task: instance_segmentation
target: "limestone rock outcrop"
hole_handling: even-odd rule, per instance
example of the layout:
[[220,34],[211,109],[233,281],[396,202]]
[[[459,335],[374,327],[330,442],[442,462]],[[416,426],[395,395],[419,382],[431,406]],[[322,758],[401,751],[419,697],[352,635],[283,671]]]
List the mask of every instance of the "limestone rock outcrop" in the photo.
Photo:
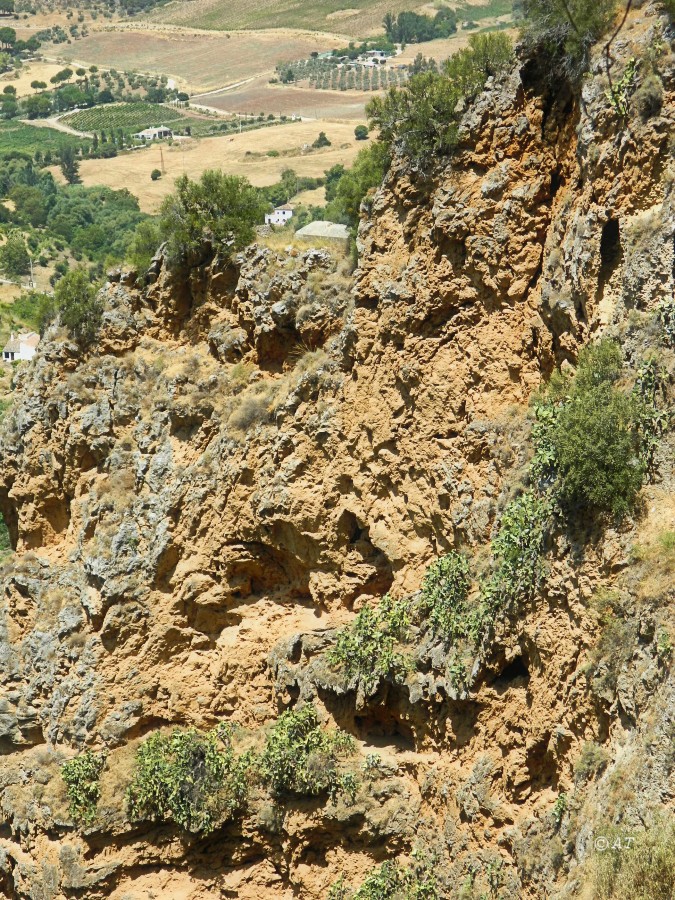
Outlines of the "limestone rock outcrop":
[[[233,260],[185,273],[170,272],[159,256],[149,285],[118,274],[105,287],[106,314],[97,344],[84,353],[56,329],[17,376],[17,397],[0,433],[0,507],[16,549],[2,569],[0,617],[0,891],[10,898],[151,897],[323,898],[342,873],[354,886],[380,861],[420,848],[435,858],[444,897],[455,897],[499,871],[499,897],[571,897],[579,886],[578,870],[590,851],[600,809],[609,828],[613,793],[626,770],[626,815],[636,821],[673,802],[672,679],[661,639],[672,627],[672,583],[653,560],[659,532],[673,531],[672,437],[662,441],[640,521],[593,537],[582,549],[561,534],[550,551],[544,588],[519,616],[497,621],[466,690],[456,690],[442,671],[443,647],[422,646],[418,674],[369,694],[336,679],[323,654],[337,630],[366,604],[416,591],[430,562],[452,549],[465,548],[480,560],[506,502],[520,487],[528,460],[528,400],[557,365],[571,366],[583,345],[601,332],[615,335],[637,359],[655,341],[645,324],[675,289],[674,72],[672,37],[653,3],[634,12],[614,51],[616,68],[660,41],[664,103],[658,115],[621,122],[611,104],[599,52],[580,100],[539,89],[524,66],[490,85],[464,118],[459,149],[446,166],[425,176],[396,160],[360,228],[358,269],[331,252],[253,246]],[[256,735],[298,700],[312,700],[323,718],[353,733],[363,759],[378,755],[378,777],[364,778],[354,800],[293,800],[282,812],[261,795],[242,818],[201,839],[169,823],[129,822],[123,800],[134,751],[145,736],[172,725],[210,728],[223,720]],[[86,748],[108,753],[97,819],[85,828],[74,828],[59,771],[61,762]],[[599,591],[619,588],[634,600],[634,650],[616,666],[588,602]],[[606,747],[601,777],[580,793],[575,828],[550,817],[556,798],[575,789],[575,761],[588,741]]]

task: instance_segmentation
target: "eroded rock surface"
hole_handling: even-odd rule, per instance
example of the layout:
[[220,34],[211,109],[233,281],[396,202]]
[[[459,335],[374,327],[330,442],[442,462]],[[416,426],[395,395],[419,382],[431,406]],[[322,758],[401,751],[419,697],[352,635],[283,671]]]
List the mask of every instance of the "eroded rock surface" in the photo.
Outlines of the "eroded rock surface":
[[[574,363],[580,347],[601,331],[617,336],[637,359],[654,341],[642,326],[674,291],[673,60],[656,8],[650,4],[635,13],[614,52],[618,69],[657,37],[666,42],[660,66],[666,95],[661,114],[623,126],[609,102],[599,55],[581,103],[540,94],[524,68],[493,84],[466,115],[459,152],[431,179],[396,161],[360,229],[358,270],[323,250],[280,252],[254,245],[235,260],[177,276],[157,259],[150,287],[119,275],[104,288],[107,310],[99,342],[87,355],[57,332],[44,342],[34,362],[20,371],[17,398],[0,437],[0,505],[16,549],[2,573],[0,727],[0,886],[6,897],[324,898],[341,873],[356,885],[375,864],[419,846],[435,856],[444,897],[498,869],[500,897],[572,897],[599,818],[610,824],[617,778],[633,793],[622,807],[627,820],[645,821],[653,807],[673,805],[672,683],[658,637],[672,627],[672,585],[630,550],[673,527],[671,439],[662,443],[640,522],[576,546],[561,534],[550,551],[544,588],[517,616],[498,621],[465,689],[447,679],[443,646],[422,645],[417,674],[369,693],[337,678],[324,655],[337,629],[366,604],[416,591],[430,561],[456,547],[484,553],[501,511],[522,482],[529,452],[527,403],[554,365]],[[356,736],[362,756],[378,754],[377,774],[363,779],[354,801],[292,801],[283,812],[260,797],[244,818],[201,840],[168,824],[130,823],[124,814],[123,791],[139,739],[173,723],[207,728],[224,719],[254,733],[301,699]],[[85,830],[73,828],[59,773],[60,762],[88,746],[109,753],[97,820]],[[588,602],[599,589],[622,589],[635,605],[635,649],[610,679],[611,659],[597,653],[598,627]],[[574,761],[589,740],[607,747],[605,773],[580,796],[575,826],[555,827],[550,813],[559,794],[574,791]]]

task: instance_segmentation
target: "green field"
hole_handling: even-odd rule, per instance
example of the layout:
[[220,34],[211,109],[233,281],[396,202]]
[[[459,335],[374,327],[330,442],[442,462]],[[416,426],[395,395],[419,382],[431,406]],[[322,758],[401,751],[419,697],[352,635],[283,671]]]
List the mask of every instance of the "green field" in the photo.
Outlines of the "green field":
[[0,121],[0,155],[15,151],[21,151],[33,155],[38,149],[44,153],[47,150],[56,151],[65,145],[80,147],[83,143],[82,139],[61,132],[52,128],[29,125],[16,120]]
[[114,104],[95,107],[74,113],[64,118],[64,122],[76,129],[90,132],[122,128],[125,132],[129,131],[136,132],[148,127],[164,125],[171,126],[181,130],[188,126],[196,130],[201,126],[211,126],[211,121],[192,116],[180,110],[157,104],[141,102]]
[[[277,28],[305,29],[346,34],[355,37],[363,37],[382,32],[382,21],[386,12],[417,11],[424,8],[428,13],[433,4],[412,0],[268,0],[267,4],[256,0],[239,0],[235,4],[229,0],[193,0],[189,3],[173,4],[155,9],[150,19],[190,27],[219,30],[258,29]],[[458,19],[476,19],[502,15],[512,11],[514,0],[467,0],[466,4],[456,3],[450,4],[458,9]]]

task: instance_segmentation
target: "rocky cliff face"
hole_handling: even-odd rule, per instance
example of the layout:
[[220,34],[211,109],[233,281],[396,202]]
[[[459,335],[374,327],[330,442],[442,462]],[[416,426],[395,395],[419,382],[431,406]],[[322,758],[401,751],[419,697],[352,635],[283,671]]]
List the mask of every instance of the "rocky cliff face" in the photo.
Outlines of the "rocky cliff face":
[[[15,407],[3,425],[0,449],[0,505],[16,549],[2,570],[0,884],[6,897],[324,898],[340,875],[357,886],[374,864],[415,851],[434,859],[441,896],[564,897],[579,893],[595,837],[616,825],[648,825],[673,802],[673,687],[665,636],[672,635],[672,546],[672,439],[661,441],[638,521],[578,539],[561,533],[547,553],[547,574],[535,599],[495,622],[464,686],[447,677],[442,647],[421,646],[413,673],[370,692],[335,679],[322,651],[363,606],[416,591],[429,563],[455,547],[482,559],[505,504],[521,488],[529,455],[527,401],[556,365],[573,365],[580,347],[599,333],[618,337],[633,363],[655,349],[673,374],[673,357],[654,325],[655,310],[674,290],[673,144],[675,67],[664,20],[648,5],[633,15],[615,48],[617,72],[633,57],[656,51],[665,94],[660,113],[623,122],[609,100],[600,56],[579,100],[540,92],[526,66],[488,89],[464,119],[461,149],[444,170],[428,179],[395,163],[361,227],[358,271],[326,250],[279,251],[255,245],[235,260],[178,276],[157,260],[149,288],[118,274],[105,287],[107,310],[98,345],[85,354],[57,332],[19,376]],[[356,737],[361,772],[354,797],[274,803],[258,785],[244,814],[206,837],[187,833],[170,822],[130,822],[123,802],[135,751],[146,736],[173,724],[207,729],[226,719],[243,742],[256,742],[283,709],[305,701]],[[84,828],[73,824],[60,771],[61,763],[86,748],[107,752],[96,818]],[[609,593],[622,597],[621,642],[611,644],[592,600]],[[573,767],[590,741],[602,759],[586,781]]]

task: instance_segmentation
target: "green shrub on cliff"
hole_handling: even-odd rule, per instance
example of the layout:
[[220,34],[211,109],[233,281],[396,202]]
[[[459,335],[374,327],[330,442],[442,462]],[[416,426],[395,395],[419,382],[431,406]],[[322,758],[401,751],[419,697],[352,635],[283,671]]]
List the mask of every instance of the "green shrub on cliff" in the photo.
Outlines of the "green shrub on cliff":
[[615,19],[619,4],[617,0],[523,0],[523,10],[525,18],[524,39],[534,52],[544,53],[552,66],[551,71],[562,70],[570,77],[576,78],[588,68],[591,48],[609,28]]
[[440,896],[435,875],[433,871],[431,861],[425,857],[414,858],[411,866],[405,867],[394,861],[387,861],[370,873],[360,887],[355,890],[350,889],[342,876],[332,887],[328,895],[328,900],[437,900]]
[[53,295],[37,294],[37,310],[36,317],[41,333],[53,320],[58,320],[68,331],[71,337],[83,346],[91,344],[100,326],[103,313],[103,305],[98,295],[97,285],[92,284],[86,271],[82,268],[76,268],[66,273],[57,283]]
[[396,650],[397,645],[406,635],[411,622],[411,604],[409,600],[394,600],[387,594],[376,608],[364,606],[357,615],[353,623],[339,632],[334,647],[328,652],[328,661],[350,678],[358,677],[367,693],[371,693],[384,677],[401,678],[407,670],[407,662],[404,656]]
[[74,758],[64,763],[61,769],[62,777],[66,785],[66,791],[69,801],[69,810],[72,817],[76,822],[86,825],[91,824],[95,816],[97,803],[100,796],[99,778],[105,764],[105,756],[95,754],[88,750]]
[[472,35],[468,48],[459,51],[444,64],[441,72],[429,71],[414,75],[404,87],[392,87],[384,97],[375,98],[368,104],[367,113],[371,125],[379,129],[380,139],[387,148],[393,148],[421,167],[433,164],[439,156],[449,155],[457,144],[461,101],[470,103],[483,88],[488,77],[499,74],[509,67],[513,58],[512,46],[507,34],[497,33]]
[[194,729],[174,729],[169,735],[157,732],[147,738],[138,750],[133,778],[127,794],[129,814],[132,819],[172,820],[185,830],[196,833],[208,833],[239,811],[246,800],[248,757],[235,755],[228,729],[222,726],[204,734]]
[[263,782],[275,795],[294,794],[313,796],[339,791],[343,786],[351,792],[353,780],[340,775],[340,758],[353,753],[354,743],[352,737],[339,729],[327,730],[320,727],[316,711],[312,706],[308,705],[300,708],[286,711],[279,718],[271,729],[258,764],[259,773]]
[[639,429],[643,406],[636,394],[619,386],[622,366],[622,356],[619,347],[608,339],[583,349],[574,376],[555,375],[537,411],[537,423],[534,430],[535,450],[534,475],[551,484],[553,493],[563,510],[570,516],[607,515],[619,520],[634,509],[645,473]]
[[221,255],[228,256],[244,247],[253,240],[256,225],[261,224],[268,206],[261,194],[243,177],[228,175],[216,170],[206,170],[198,181],[191,181],[185,174],[176,180],[176,191],[164,200],[160,210],[159,223],[160,235],[167,243],[167,250],[171,263],[179,265],[197,265],[203,262],[208,245]]
[[419,612],[429,623],[434,633],[448,640],[467,637],[472,631],[472,616],[467,604],[467,600],[471,582],[468,562],[464,557],[454,551],[432,562],[423,579]]

